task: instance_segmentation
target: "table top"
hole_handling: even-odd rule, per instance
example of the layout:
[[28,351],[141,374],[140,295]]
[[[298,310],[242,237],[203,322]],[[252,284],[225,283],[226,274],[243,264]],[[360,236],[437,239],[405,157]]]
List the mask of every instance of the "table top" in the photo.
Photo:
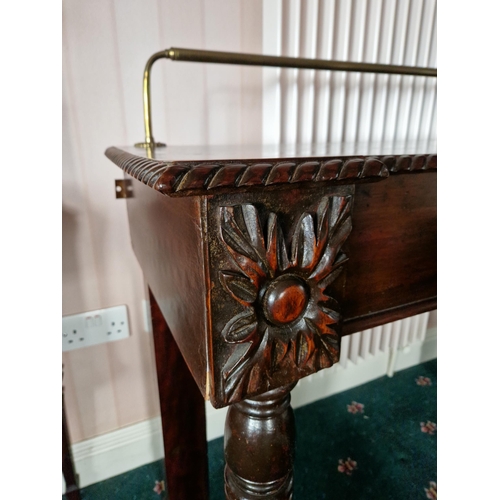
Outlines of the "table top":
[[308,144],[244,145],[208,145],[182,146],[170,145],[166,147],[152,149],[150,156],[145,148],[140,148],[127,146],[120,149],[135,156],[152,159],[168,163],[220,161],[263,160],[332,157],[369,156],[406,155],[427,154],[436,153],[436,141],[425,141],[408,143],[391,141],[378,143],[358,142],[348,142],[316,144],[312,143]]
[[129,147],[111,147],[106,150],[106,156],[131,176],[164,194],[171,196],[186,196],[210,194],[223,190],[245,190],[286,184],[328,182],[343,184],[380,180],[394,173],[437,169],[436,141],[407,143],[388,142],[382,143],[343,143],[327,144],[200,146],[170,146],[152,149]]

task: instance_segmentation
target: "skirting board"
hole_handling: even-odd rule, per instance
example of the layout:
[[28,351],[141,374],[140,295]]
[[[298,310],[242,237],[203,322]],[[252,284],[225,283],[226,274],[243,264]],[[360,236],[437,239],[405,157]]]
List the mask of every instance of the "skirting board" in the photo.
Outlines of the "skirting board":
[[[160,418],[156,417],[103,435],[74,444],[72,450],[75,468],[78,475],[80,488],[96,483],[163,458],[163,447]],[[365,359],[359,358],[357,364],[348,361],[345,368],[339,365],[319,372],[300,381],[292,392],[292,406],[296,408],[363,384],[388,374],[390,364],[396,372],[436,358],[437,354],[436,328],[427,330],[426,340],[393,352],[380,353],[375,356],[369,354]],[[223,436],[227,407],[216,411],[208,402],[206,406],[207,430],[207,439],[211,440]]]
[[163,446],[160,416],[155,418],[125,427],[75,444],[71,446],[75,470],[78,476],[78,482],[80,488],[93,484],[163,458]]

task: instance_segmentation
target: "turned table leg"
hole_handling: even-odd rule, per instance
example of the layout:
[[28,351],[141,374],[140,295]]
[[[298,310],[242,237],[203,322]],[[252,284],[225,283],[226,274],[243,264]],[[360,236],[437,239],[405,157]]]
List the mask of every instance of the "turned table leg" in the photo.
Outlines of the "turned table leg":
[[225,473],[225,486],[226,496],[228,500],[250,499],[272,499],[279,500],[292,498],[293,480],[293,465],[295,442],[294,414],[290,404],[290,391],[295,383],[234,404],[229,408],[226,419],[224,445],[226,462]]
[[155,349],[156,364],[160,401],[165,458],[166,480],[169,500],[209,500],[208,484],[208,466],[205,417],[205,403],[193,378],[182,356],[154,297],[150,289],[149,292]]

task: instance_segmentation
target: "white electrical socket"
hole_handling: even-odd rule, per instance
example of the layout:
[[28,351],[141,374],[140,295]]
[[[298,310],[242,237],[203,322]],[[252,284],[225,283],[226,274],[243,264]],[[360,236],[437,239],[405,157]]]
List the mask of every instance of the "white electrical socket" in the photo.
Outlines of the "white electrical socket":
[[68,316],[63,316],[62,321],[62,351],[68,351],[89,346],[122,339],[130,336],[127,309],[126,305],[112,307]]

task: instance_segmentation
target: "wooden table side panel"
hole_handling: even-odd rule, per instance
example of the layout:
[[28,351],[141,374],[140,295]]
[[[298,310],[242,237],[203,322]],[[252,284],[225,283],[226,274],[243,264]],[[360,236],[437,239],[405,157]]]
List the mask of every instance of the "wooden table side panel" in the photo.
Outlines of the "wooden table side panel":
[[[356,186],[353,214],[353,229],[346,245],[349,261],[347,267],[346,294],[343,305],[344,321],[403,306],[410,310],[413,303],[429,301],[437,296],[437,246],[436,173],[427,173],[395,175],[380,183]],[[391,320],[389,314],[385,321]]]
[[164,196],[138,181],[132,178],[133,197],[127,199],[127,205],[131,238],[133,249],[143,271],[145,279],[154,295],[184,358],[202,394],[207,398],[207,356],[206,293],[203,233],[200,220],[200,198],[172,198]]

